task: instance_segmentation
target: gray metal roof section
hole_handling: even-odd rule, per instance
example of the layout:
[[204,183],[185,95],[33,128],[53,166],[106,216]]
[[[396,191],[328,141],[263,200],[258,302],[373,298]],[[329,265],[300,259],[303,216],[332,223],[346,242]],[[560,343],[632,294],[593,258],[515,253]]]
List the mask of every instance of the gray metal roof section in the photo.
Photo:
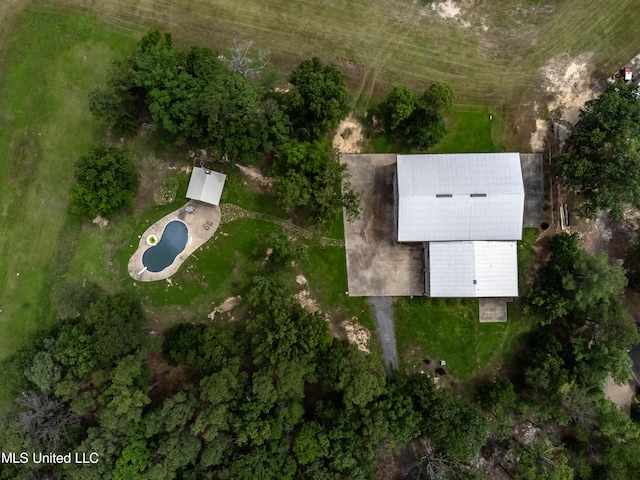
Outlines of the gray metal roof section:
[[221,196],[226,179],[226,175],[204,168],[198,167],[194,167],[191,176],[186,196],[187,198],[204,202],[210,204],[219,205]]
[[517,242],[483,241],[472,242],[464,241],[462,242],[429,242],[430,286],[430,297],[518,297]]
[[524,200],[524,190],[519,153],[495,153],[479,154],[397,155],[398,214],[398,241],[405,242],[434,241],[494,240],[520,240],[522,235]]

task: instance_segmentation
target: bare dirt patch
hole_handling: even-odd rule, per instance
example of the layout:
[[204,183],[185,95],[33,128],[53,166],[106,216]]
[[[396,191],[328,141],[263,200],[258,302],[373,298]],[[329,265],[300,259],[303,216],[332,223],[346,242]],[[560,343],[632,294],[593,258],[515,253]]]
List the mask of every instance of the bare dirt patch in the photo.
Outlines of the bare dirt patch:
[[363,127],[351,113],[347,118],[342,121],[339,126],[336,134],[333,140],[333,147],[340,153],[359,153],[364,140]]
[[294,296],[299,302],[302,307],[310,313],[314,313],[318,312],[320,307],[317,301],[312,297],[311,298],[310,290],[306,289],[294,295]]
[[248,177],[254,181],[259,185],[267,188],[271,188],[275,180],[262,174],[258,168],[252,166],[248,166],[237,164],[238,169],[240,170],[242,174]]
[[545,139],[547,135],[548,129],[548,122],[540,118],[535,119],[536,124],[536,128],[534,132],[531,136],[530,146],[533,152],[542,152],[544,148],[545,144]]
[[219,313],[224,313],[229,311],[239,304],[242,298],[239,294],[238,296],[229,297],[226,299],[208,315],[209,320],[214,320],[215,316]]
[[609,252],[609,245],[613,234],[612,223],[604,212],[600,212],[594,220],[586,219],[580,221],[571,228],[564,228],[569,233],[576,232],[580,234],[582,247],[591,254],[595,254],[603,250]]
[[109,220],[100,216],[98,216],[93,219],[92,223],[98,225],[98,226],[101,230],[106,228],[109,224]]
[[363,326],[357,322],[357,317],[352,317],[351,319],[345,320],[340,324],[345,331],[349,342],[357,346],[358,349],[365,353],[370,353],[369,344],[371,332]]
[[[585,102],[595,97],[595,91],[591,80],[594,70],[592,53],[585,53],[573,58],[566,55],[557,56],[548,61],[540,71],[543,79],[542,88],[548,99],[544,108],[535,105],[538,115],[546,116],[547,114],[553,117],[560,123],[566,125],[569,129],[577,123],[580,111],[583,107]],[[539,116],[536,120],[536,131],[532,134],[530,143],[533,151],[541,151],[544,145],[544,141],[548,128],[548,122]]]
[[458,3],[451,0],[447,0],[442,2],[432,3],[430,7],[432,11],[436,12],[441,18],[446,19],[453,19],[457,17],[461,14],[461,7]]
[[605,396],[619,407],[625,414],[630,415],[631,402],[634,395],[634,390],[628,382],[622,385],[619,385],[615,383],[612,377],[608,377],[605,384],[604,390]]

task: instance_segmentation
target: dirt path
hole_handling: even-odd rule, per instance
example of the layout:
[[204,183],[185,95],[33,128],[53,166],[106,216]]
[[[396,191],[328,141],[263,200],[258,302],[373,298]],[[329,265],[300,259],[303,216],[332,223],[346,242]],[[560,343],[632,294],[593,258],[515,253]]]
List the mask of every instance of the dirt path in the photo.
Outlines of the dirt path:
[[368,301],[372,309],[372,312],[379,332],[383,354],[384,361],[388,376],[391,374],[392,369],[397,370],[399,366],[395,339],[393,310],[392,307],[393,301],[393,297],[369,297]]
[[[310,230],[300,227],[292,222],[270,215],[262,213],[250,211],[236,205],[227,203],[220,206],[221,210],[221,225],[242,218],[246,218],[262,220],[278,225],[296,235],[309,240],[315,237],[314,233]],[[322,246],[344,247],[344,240],[325,237],[319,239]]]

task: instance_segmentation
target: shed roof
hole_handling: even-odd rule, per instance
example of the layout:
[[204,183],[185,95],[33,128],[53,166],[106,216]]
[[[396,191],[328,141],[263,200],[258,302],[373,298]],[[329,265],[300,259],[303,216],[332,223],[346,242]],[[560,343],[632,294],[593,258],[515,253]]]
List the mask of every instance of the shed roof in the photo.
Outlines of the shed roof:
[[524,192],[519,153],[499,153],[477,154],[397,155],[398,219],[398,241],[411,242],[432,241],[519,240],[522,236]]
[[515,241],[511,242],[491,241],[429,242],[429,293],[431,297],[518,297],[517,245]]
[[219,204],[222,192],[226,179],[226,175],[204,168],[198,167],[194,167],[191,176],[186,196],[187,198],[215,205]]

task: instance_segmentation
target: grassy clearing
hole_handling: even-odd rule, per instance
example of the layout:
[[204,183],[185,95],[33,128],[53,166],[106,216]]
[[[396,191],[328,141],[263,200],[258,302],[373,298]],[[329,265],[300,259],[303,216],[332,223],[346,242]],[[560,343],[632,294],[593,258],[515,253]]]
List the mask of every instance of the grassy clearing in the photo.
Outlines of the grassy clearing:
[[[455,105],[445,116],[447,134],[437,145],[428,151],[428,153],[487,153],[504,151],[508,148],[518,149],[513,138],[509,138],[505,129],[505,119],[502,112],[496,112],[488,107],[480,105]],[[423,150],[413,150],[405,145],[394,140],[383,133],[378,133],[371,138],[367,151],[374,153],[424,153]]]
[[[474,299],[398,299],[395,304],[396,324],[396,336],[402,370],[410,372],[425,370],[424,359],[437,360],[446,359],[448,372],[456,378],[465,380],[486,374],[490,374],[492,369],[509,358],[521,336],[532,329],[532,323],[521,314],[521,300],[517,299],[508,305],[508,321],[504,323],[494,323],[482,324],[478,321],[478,301]],[[519,243],[518,255],[521,297],[527,292],[522,279],[532,266],[534,258],[533,246],[538,233],[536,229],[525,229],[522,242]]]
[[4,125],[0,132],[0,327],[3,333],[0,337],[0,357],[10,353],[24,336],[49,320],[48,292],[58,270],[56,264],[66,260],[69,239],[66,224],[68,216],[68,190],[72,181],[72,162],[103,134],[88,111],[87,94],[102,77],[104,70],[115,54],[123,54],[131,44],[131,38],[117,29],[84,17],[50,14],[26,14],[17,17],[11,29],[5,32],[0,68],[3,72],[0,100],[0,116]]
[[446,116],[446,121],[448,133],[442,141],[429,152],[431,153],[488,153],[504,151],[504,118],[487,107],[483,106],[455,105]]
[[339,321],[348,318],[356,317],[360,323],[369,329],[374,330],[374,323],[365,297],[350,297],[346,295],[347,289],[346,257],[344,248],[332,247],[311,247],[301,266],[305,275],[309,282],[309,286],[313,296],[319,303],[323,311],[329,312],[331,318]]

